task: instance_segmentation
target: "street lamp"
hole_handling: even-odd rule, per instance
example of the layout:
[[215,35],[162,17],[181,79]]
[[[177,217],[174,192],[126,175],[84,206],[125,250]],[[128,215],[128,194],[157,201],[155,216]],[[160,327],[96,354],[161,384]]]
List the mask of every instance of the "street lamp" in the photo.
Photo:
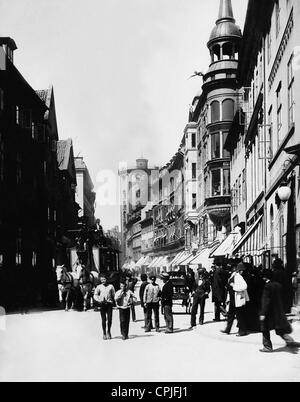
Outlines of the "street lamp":
[[285,203],[290,199],[291,195],[292,192],[290,187],[289,187],[287,183],[282,183],[281,187],[278,190],[278,196],[280,200],[284,203]]

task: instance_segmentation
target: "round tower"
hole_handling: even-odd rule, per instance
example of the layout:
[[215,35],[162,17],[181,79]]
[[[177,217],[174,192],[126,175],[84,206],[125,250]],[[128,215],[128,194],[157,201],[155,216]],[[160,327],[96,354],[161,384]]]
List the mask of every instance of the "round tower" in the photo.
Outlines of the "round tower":
[[224,147],[237,107],[238,91],[237,80],[236,80],[238,65],[238,55],[242,34],[240,29],[236,24],[233,14],[231,0],[220,0],[220,4],[219,15],[211,34],[207,45],[211,56],[211,63],[208,71],[204,77],[203,91],[206,95],[207,116],[206,127],[206,134],[205,139],[207,152],[206,161],[206,175],[205,179],[207,182],[206,199],[205,203],[206,207],[206,212],[210,220],[216,228],[217,237],[222,237],[226,232],[230,231],[231,197],[230,170],[230,154]]

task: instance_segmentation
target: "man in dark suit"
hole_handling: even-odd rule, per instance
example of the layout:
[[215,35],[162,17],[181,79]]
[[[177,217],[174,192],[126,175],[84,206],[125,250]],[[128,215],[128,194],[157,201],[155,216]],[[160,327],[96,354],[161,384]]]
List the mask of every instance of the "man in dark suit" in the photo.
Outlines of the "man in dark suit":
[[226,287],[228,282],[229,277],[228,273],[222,265],[217,265],[215,269],[213,274],[211,283],[212,291],[212,301],[215,305],[215,314],[214,321],[218,322],[222,318],[220,317],[221,313],[226,316],[226,303],[227,291]]
[[165,320],[167,328],[165,334],[169,334],[173,333],[174,328],[174,324],[172,308],[173,304],[173,285],[170,280],[170,276],[168,273],[164,273],[163,272],[162,277],[164,284],[162,288],[161,299],[161,303]]
[[191,325],[190,329],[196,328],[196,318],[198,309],[198,305],[200,305],[200,310],[199,325],[203,325],[204,322],[205,304],[210,292],[210,283],[206,269],[201,269],[198,271],[199,277],[198,284],[195,284],[193,295],[193,302],[191,314]]
[[262,352],[272,352],[273,348],[270,336],[270,331],[275,329],[277,335],[281,337],[285,341],[287,346],[293,346],[294,342],[293,338],[289,335],[292,331],[292,328],[286,317],[282,297],[282,286],[277,282],[273,281],[272,270],[264,270],[262,275],[265,282],[265,286],[263,292],[261,304],[260,318],[263,337],[263,349],[259,350]]

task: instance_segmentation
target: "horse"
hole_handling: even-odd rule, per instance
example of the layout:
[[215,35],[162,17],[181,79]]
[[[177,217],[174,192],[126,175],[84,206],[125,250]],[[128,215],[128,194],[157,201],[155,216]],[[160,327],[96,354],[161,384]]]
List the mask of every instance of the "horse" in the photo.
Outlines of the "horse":
[[58,266],[56,270],[57,281],[59,293],[59,300],[61,304],[65,299],[65,311],[68,312],[69,310],[69,302],[71,299],[72,303],[71,308],[72,310],[74,306],[74,301],[73,294],[74,296],[75,285],[76,275],[73,273],[68,272],[65,266]]
[[93,308],[93,298],[95,287],[98,285],[99,281],[99,277],[98,272],[92,271],[90,272],[86,267],[81,265],[77,267],[77,272],[79,283],[83,298],[83,309],[86,313],[89,300],[90,307]]

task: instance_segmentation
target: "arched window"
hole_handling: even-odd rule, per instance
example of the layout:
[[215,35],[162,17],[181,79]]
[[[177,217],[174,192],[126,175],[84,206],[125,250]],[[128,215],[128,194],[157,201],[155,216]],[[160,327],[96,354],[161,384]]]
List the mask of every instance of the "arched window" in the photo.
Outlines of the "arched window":
[[218,45],[215,45],[212,49],[212,62],[219,61],[221,58],[221,49],[220,45],[216,44]]
[[222,120],[229,120],[229,121],[233,120],[234,116],[234,101],[231,99],[227,99],[223,101],[222,106]]
[[220,103],[217,101],[213,101],[211,105],[211,122],[213,123],[215,122],[220,121]]
[[233,44],[234,43],[228,42],[223,45],[223,59],[227,60],[235,58],[234,57]]

